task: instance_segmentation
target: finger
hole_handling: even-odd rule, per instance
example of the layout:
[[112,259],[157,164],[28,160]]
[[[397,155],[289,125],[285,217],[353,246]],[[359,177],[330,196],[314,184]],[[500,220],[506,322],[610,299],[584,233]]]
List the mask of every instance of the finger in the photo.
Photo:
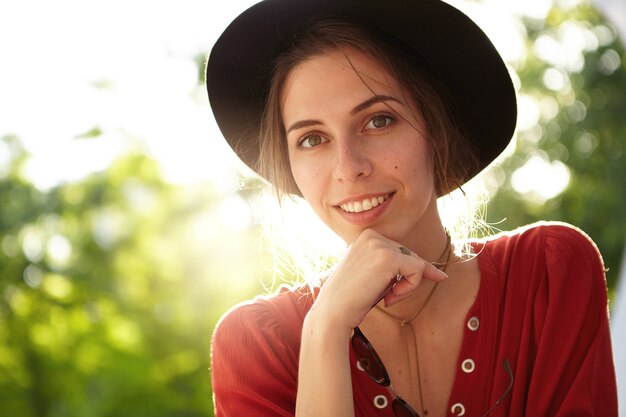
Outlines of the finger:
[[446,272],[436,267],[429,262],[425,262],[425,267],[423,271],[422,277],[429,280],[433,281],[438,282],[442,281],[448,278],[448,276]]
[[401,280],[404,280],[404,276],[400,275],[402,274],[398,274],[393,278],[391,279],[388,285],[373,305],[377,304],[388,295]]
[[422,279],[413,279],[403,278],[392,288],[390,292],[396,295],[401,296],[405,294],[409,294],[415,290],[419,285]]
[[384,298],[385,305],[389,306],[401,301],[410,295],[419,285],[424,278],[436,282],[440,282],[448,278],[447,274],[428,262],[416,256],[405,257],[401,271],[402,271],[398,276],[403,277],[397,281],[394,279],[393,285],[389,286],[381,298]]
[[408,280],[404,279],[396,285],[384,298],[385,306],[388,307],[409,297],[415,290],[419,284],[416,285],[412,282]]
[[[414,282],[406,279],[403,279],[395,285],[384,297],[385,307],[391,306],[409,297],[417,288],[419,286],[425,284],[419,279],[419,284],[415,285]],[[434,285],[438,284],[435,281]]]
[[[399,246],[398,248],[401,254],[405,255],[417,260],[421,262],[420,266],[422,270],[421,273],[422,277],[436,282],[445,280],[448,276],[445,272],[439,269],[430,263],[425,261],[411,251],[407,248],[403,246]],[[401,271],[405,276],[410,277],[411,273],[404,273]]]

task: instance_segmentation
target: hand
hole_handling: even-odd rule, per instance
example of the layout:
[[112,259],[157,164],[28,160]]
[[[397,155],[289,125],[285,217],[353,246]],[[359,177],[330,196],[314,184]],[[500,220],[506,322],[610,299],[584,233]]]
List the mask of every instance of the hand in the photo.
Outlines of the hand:
[[[417,288],[422,279],[441,281],[447,278],[446,274],[412,252],[408,255],[400,250],[401,244],[385,237],[373,230],[367,229],[362,232],[350,246],[348,252],[335,271],[328,279],[322,288],[314,307],[317,312],[321,311],[328,315],[328,319],[345,328],[351,329],[359,325],[369,311],[383,296],[387,305],[392,305],[405,299]],[[391,283],[399,273],[404,277],[389,289]]]

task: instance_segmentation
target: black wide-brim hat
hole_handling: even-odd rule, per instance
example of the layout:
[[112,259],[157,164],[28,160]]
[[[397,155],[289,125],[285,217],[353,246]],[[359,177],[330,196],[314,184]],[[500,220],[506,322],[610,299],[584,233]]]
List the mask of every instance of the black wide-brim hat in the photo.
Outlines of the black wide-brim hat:
[[374,28],[412,49],[426,60],[448,90],[451,103],[477,154],[479,165],[465,180],[472,178],[493,161],[508,145],[515,129],[517,114],[515,91],[504,62],[487,36],[470,18],[455,8],[439,0],[264,0],[254,5],[239,15],[226,29],[212,48],[206,68],[206,82],[210,104],[219,128],[229,144],[245,164],[256,171],[259,154],[259,135],[261,119],[269,87],[272,65],[278,55],[288,50],[294,38],[300,35],[310,21],[317,17],[345,18]]

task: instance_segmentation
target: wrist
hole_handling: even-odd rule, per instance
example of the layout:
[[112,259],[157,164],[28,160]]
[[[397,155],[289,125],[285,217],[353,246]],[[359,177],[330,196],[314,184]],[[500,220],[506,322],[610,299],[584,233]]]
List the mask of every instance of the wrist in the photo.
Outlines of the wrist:
[[339,344],[346,346],[352,334],[353,327],[345,323],[334,313],[323,309],[314,307],[309,312],[305,318],[302,331],[302,337],[318,339],[326,343],[335,341]]
[[333,316],[320,309],[309,311],[303,324],[299,365],[298,388],[296,407],[296,416],[317,416],[322,415],[345,416],[354,416],[351,375],[349,356],[349,340],[351,336],[352,329],[333,320]]

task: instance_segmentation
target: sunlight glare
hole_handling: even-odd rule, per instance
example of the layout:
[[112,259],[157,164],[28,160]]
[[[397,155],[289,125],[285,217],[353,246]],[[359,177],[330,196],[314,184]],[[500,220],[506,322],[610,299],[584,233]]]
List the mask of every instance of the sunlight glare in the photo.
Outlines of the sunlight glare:
[[285,198],[280,207],[275,196],[268,193],[264,193],[258,206],[264,211],[257,213],[258,221],[264,226],[267,237],[279,248],[289,254],[293,258],[295,265],[302,268],[302,273],[305,278],[314,276],[328,266],[324,263],[329,259],[340,255],[346,251],[346,243],[338,236],[317,216],[308,203],[300,198]]
[[23,174],[41,191],[45,191],[62,183],[78,181],[87,174],[105,170],[113,161],[119,155],[128,149],[125,139],[117,135],[107,135],[97,138],[81,140],[57,138],[54,142],[39,144],[32,150],[31,155],[25,163]]
[[526,94],[518,94],[518,112],[517,131],[523,131],[531,129],[537,125],[540,115],[540,108],[535,98]]
[[559,161],[548,161],[546,157],[539,155],[534,155],[523,166],[514,171],[511,179],[514,189],[519,193],[538,204],[542,203],[557,196],[565,190],[569,183],[570,179],[570,172],[567,166]]
[[23,228],[20,233],[22,244],[22,250],[27,259],[32,262],[35,263],[39,262],[43,257],[44,253],[44,233],[41,228],[34,225],[30,225]]
[[572,21],[566,21],[559,27],[556,37],[549,35],[542,35],[537,38],[533,48],[538,57],[544,61],[558,68],[561,68],[569,72],[579,73],[583,68],[585,62],[583,52],[596,50],[600,44],[598,37],[588,24]]
[[544,96],[539,104],[541,116],[544,121],[549,121],[553,119],[557,116],[560,109],[557,100],[551,96]]
[[6,177],[9,173],[10,162],[11,162],[13,158],[9,145],[4,141],[0,141],[0,178]]
[[48,240],[46,248],[47,254],[50,262],[54,268],[63,268],[68,262],[72,254],[72,247],[70,241],[64,236],[58,234],[51,236]]
[[558,6],[558,7],[566,10],[574,8],[578,6],[579,4],[588,2],[588,0],[555,0],[555,2]]
[[505,62],[512,63],[522,60],[525,55],[525,47],[524,43],[526,36],[526,30],[520,19],[513,15],[506,2],[499,0],[487,0],[483,2],[470,1],[466,0],[447,0],[447,2],[461,10],[477,23],[488,36],[493,43]]
[[[0,79],[0,136],[16,134],[32,156],[25,173],[43,191],[65,181],[73,181],[106,167],[115,156],[127,152],[130,142],[142,141],[149,153],[162,164],[166,180],[176,183],[189,183],[208,179],[233,185],[236,181],[224,179],[233,175],[231,159],[223,157],[221,135],[212,121],[204,89],[199,80],[198,56],[208,52],[228,21],[255,2],[251,0],[228,1],[219,6],[203,0],[190,0],[183,3],[114,0],[104,3],[64,0],[52,3],[35,0],[25,0],[0,4],[0,39],[19,39],[19,42],[0,42],[0,54],[3,58],[3,75]],[[74,138],[95,128],[102,130],[102,137],[79,141]],[[105,145],[85,145],[102,138]],[[122,147],[116,142],[120,138],[127,143]]]
[[558,92],[562,91],[565,87],[569,85],[569,79],[566,74],[562,71],[558,69],[554,68],[549,68],[544,71],[542,79],[544,85],[549,89],[553,91]]
[[230,196],[223,199],[220,204],[219,209],[219,215],[221,222],[233,231],[242,231],[248,228],[251,224],[252,218],[248,204],[239,194],[231,194]]
[[[529,17],[538,20],[545,20],[553,5],[553,0],[526,0],[522,1],[518,0],[505,0],[503,3],[507,5],[510,9],[517,14]],[[502,0],[487,0],[486,3],[491,3],[502,2]]]

